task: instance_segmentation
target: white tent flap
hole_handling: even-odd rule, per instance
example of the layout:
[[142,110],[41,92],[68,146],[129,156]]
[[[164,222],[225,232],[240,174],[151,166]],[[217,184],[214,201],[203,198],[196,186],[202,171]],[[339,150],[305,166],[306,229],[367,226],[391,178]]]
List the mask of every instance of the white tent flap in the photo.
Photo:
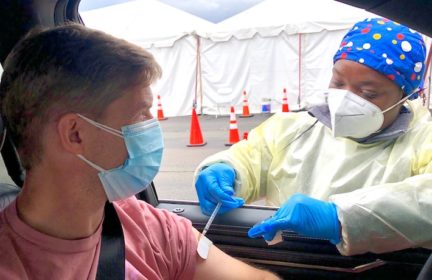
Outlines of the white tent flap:
[[[155,94],[161,94],[165,116],[189,115],[196,97],[199,111],[210,114],[228,113],[228,105],[235,105],[237,110],[241,110],[243,90],[247,90],[251,112],[260,112],[263,99],[270,99],[272,111],[280,111],[283,88],[287,89],[289,106],[295,110],[304,105],[306,99],[317,94],[327,87],[331,76],[332,58],[345,32],[356,22],[372,15],[362,10],[331,0],[266,0],[222,22],[215,24],[155,0],[136,0],[82,13],[83,20],[88,26],[102,30],[140,45],[153,53],[163,70],[163,78],[152,87]],[[156,105],[152,110],[156,114]]]

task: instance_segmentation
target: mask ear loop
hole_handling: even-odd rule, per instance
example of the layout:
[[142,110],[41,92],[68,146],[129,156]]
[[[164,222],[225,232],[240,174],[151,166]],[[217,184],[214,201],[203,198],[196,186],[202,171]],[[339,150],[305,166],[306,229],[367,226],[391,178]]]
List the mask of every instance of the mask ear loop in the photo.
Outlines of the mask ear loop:
[[88,164],[89,165],[99,171],[102,172],[106,171],[106,170],[97,165],[86,159],[83,155],[79,154],[76,156],[78,157]]
[[419,89],[415,91],[414,91],[410,94],[403,98],[398,102],[386,109],[382,111],[383,114],[391,110],[397,106],[397,105],[402,104],[407,100],[408,100],[408,98],[417,93],[425,89],[426,88],[423,88]]
[[1,151],[5,143],[6,139],[7,128],[6,123],[3,116],[0,116],[0,127],[2,128],[2,132],[0,146],[0,151]]
[[77,114],[77,115],[91,124],[107,132],[119,137],[123,138],[123,136],[122,132],[116,129],[114,129],[108,126],[101,124],[86,117],[78,113]]
[[6,126],[3,130],[3,131],[0,147],[0,151],[1,151],[4,145],[6,138],[7,129]]
[[[91,124],[109,133],[119,137],[123,138],[121,131],[117,130],[105,125],[101,124],[90,119],[80,114],[76,114],[80,117]],[[79,154],[76,156],[78,157],[90,166],[99,171],[100,172],[105,172],[106,170],[92,162],[85,158],[83,155]]]

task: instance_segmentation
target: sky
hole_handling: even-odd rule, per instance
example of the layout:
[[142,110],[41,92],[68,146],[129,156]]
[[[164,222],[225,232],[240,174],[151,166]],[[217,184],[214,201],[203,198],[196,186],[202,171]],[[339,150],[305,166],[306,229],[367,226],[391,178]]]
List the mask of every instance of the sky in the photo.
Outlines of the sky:
[[[253,6],[265,0],[159,0],[159,1],[170,5],[207,20],[216,23],[220,22]],[[132,0],[81,0],[80,11],[86,11],[131,1]],[[147,0],[140,0],[145,1]]]

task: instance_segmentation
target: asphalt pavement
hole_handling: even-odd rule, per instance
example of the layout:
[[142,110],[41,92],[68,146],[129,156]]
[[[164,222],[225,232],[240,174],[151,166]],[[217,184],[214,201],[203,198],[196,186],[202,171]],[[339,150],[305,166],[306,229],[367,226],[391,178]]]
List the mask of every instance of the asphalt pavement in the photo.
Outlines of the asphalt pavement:
[[[229,137],[229,116],[221,116],[217,117],[210,115],[203,115],[199,117],[202,134],[207,144],[201,147],[186,147],[189,142],[191,116],[170,118],[161,122],[165,143],[165,147],[164,154],[160,171],[154,181],[158,195],[160,199],[192,200],[197,201],[195,189],[193,183],[193,176],[195,169],[202,160],[211,155],[217,152],[227,149],[225,145],[228,141]],[[241,139],[243,136],[243,132],[248,132],[270,117],[272,114],[257,114],[249,118],[237,118],[238,127]]]

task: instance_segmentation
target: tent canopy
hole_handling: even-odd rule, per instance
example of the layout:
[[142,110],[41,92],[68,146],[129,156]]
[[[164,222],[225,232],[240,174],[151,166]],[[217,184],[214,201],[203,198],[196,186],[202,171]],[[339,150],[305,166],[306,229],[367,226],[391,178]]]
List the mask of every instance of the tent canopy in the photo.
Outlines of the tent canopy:
[[[249,98],[249,105],[252,112],[260,112],[263,99],[272,101],[272,111],[280,111],[283,88],[287,89],[290,108],[300,108],[307,98],[315,96],[327,88],[331,76],[332,56],[339,46],[342,37],[355,22],[374,15],[363,10],[332,0],[266,0],[234,16],[216,24],[203,19],[155,0],[137,0],[80,13],[87,26],[102,30],[115,36],[126,39],[147,49],[156,57],[164,72],[162,79],[152,86],[154,93],[161,95],[166,116],[190,115],[192,104],[197,103],[201,112],[211,114],[220,113],[220,104],[229,104],[241,108],[243,90],[247,91]],[[230,94],[221,94],[222,89],[231,88]]]
[[104,31],[113,35],[130,41],[143,43],[150,45],[170,47],[178,40],[187,34],[191,34],[200,29],[207,30],[213,27],[213,23],[168,5],[156,0],[137,0],[88,11],[81,13],[84,22],[87,26]]
[[223,21],[214,27],[206,34],[199,34],[217,41],[226,39],[232,36],[238,39],[244,39],[249,38],[257,33],[263,37],[277,36],[281,32],[285,32],[289,34],[321,32],[323,30],[335,30],[348,29],[354,23],[365,18],[376,16],[363,10],[331,0],[266,0],[245,11]]
[[248,39],[258,34],[263,37],[278,36],[281,31],[290,34],[319,32],[323,30],[338,30],[347,29],[354,23],[360,20],[374,15],[361,9],[331,0],[266,0],[236,15],[216,24],[163,3],[156,0],[136,0],[89,11],[81,13],[85,24],[91,27],[105,31],[115,36],[134,42],[139,42],[147,46],[170,47],[179,39],[188,34],[197,34],[201,37],[211,39],[215,41],[226,41],[233,37],[237,39]]

